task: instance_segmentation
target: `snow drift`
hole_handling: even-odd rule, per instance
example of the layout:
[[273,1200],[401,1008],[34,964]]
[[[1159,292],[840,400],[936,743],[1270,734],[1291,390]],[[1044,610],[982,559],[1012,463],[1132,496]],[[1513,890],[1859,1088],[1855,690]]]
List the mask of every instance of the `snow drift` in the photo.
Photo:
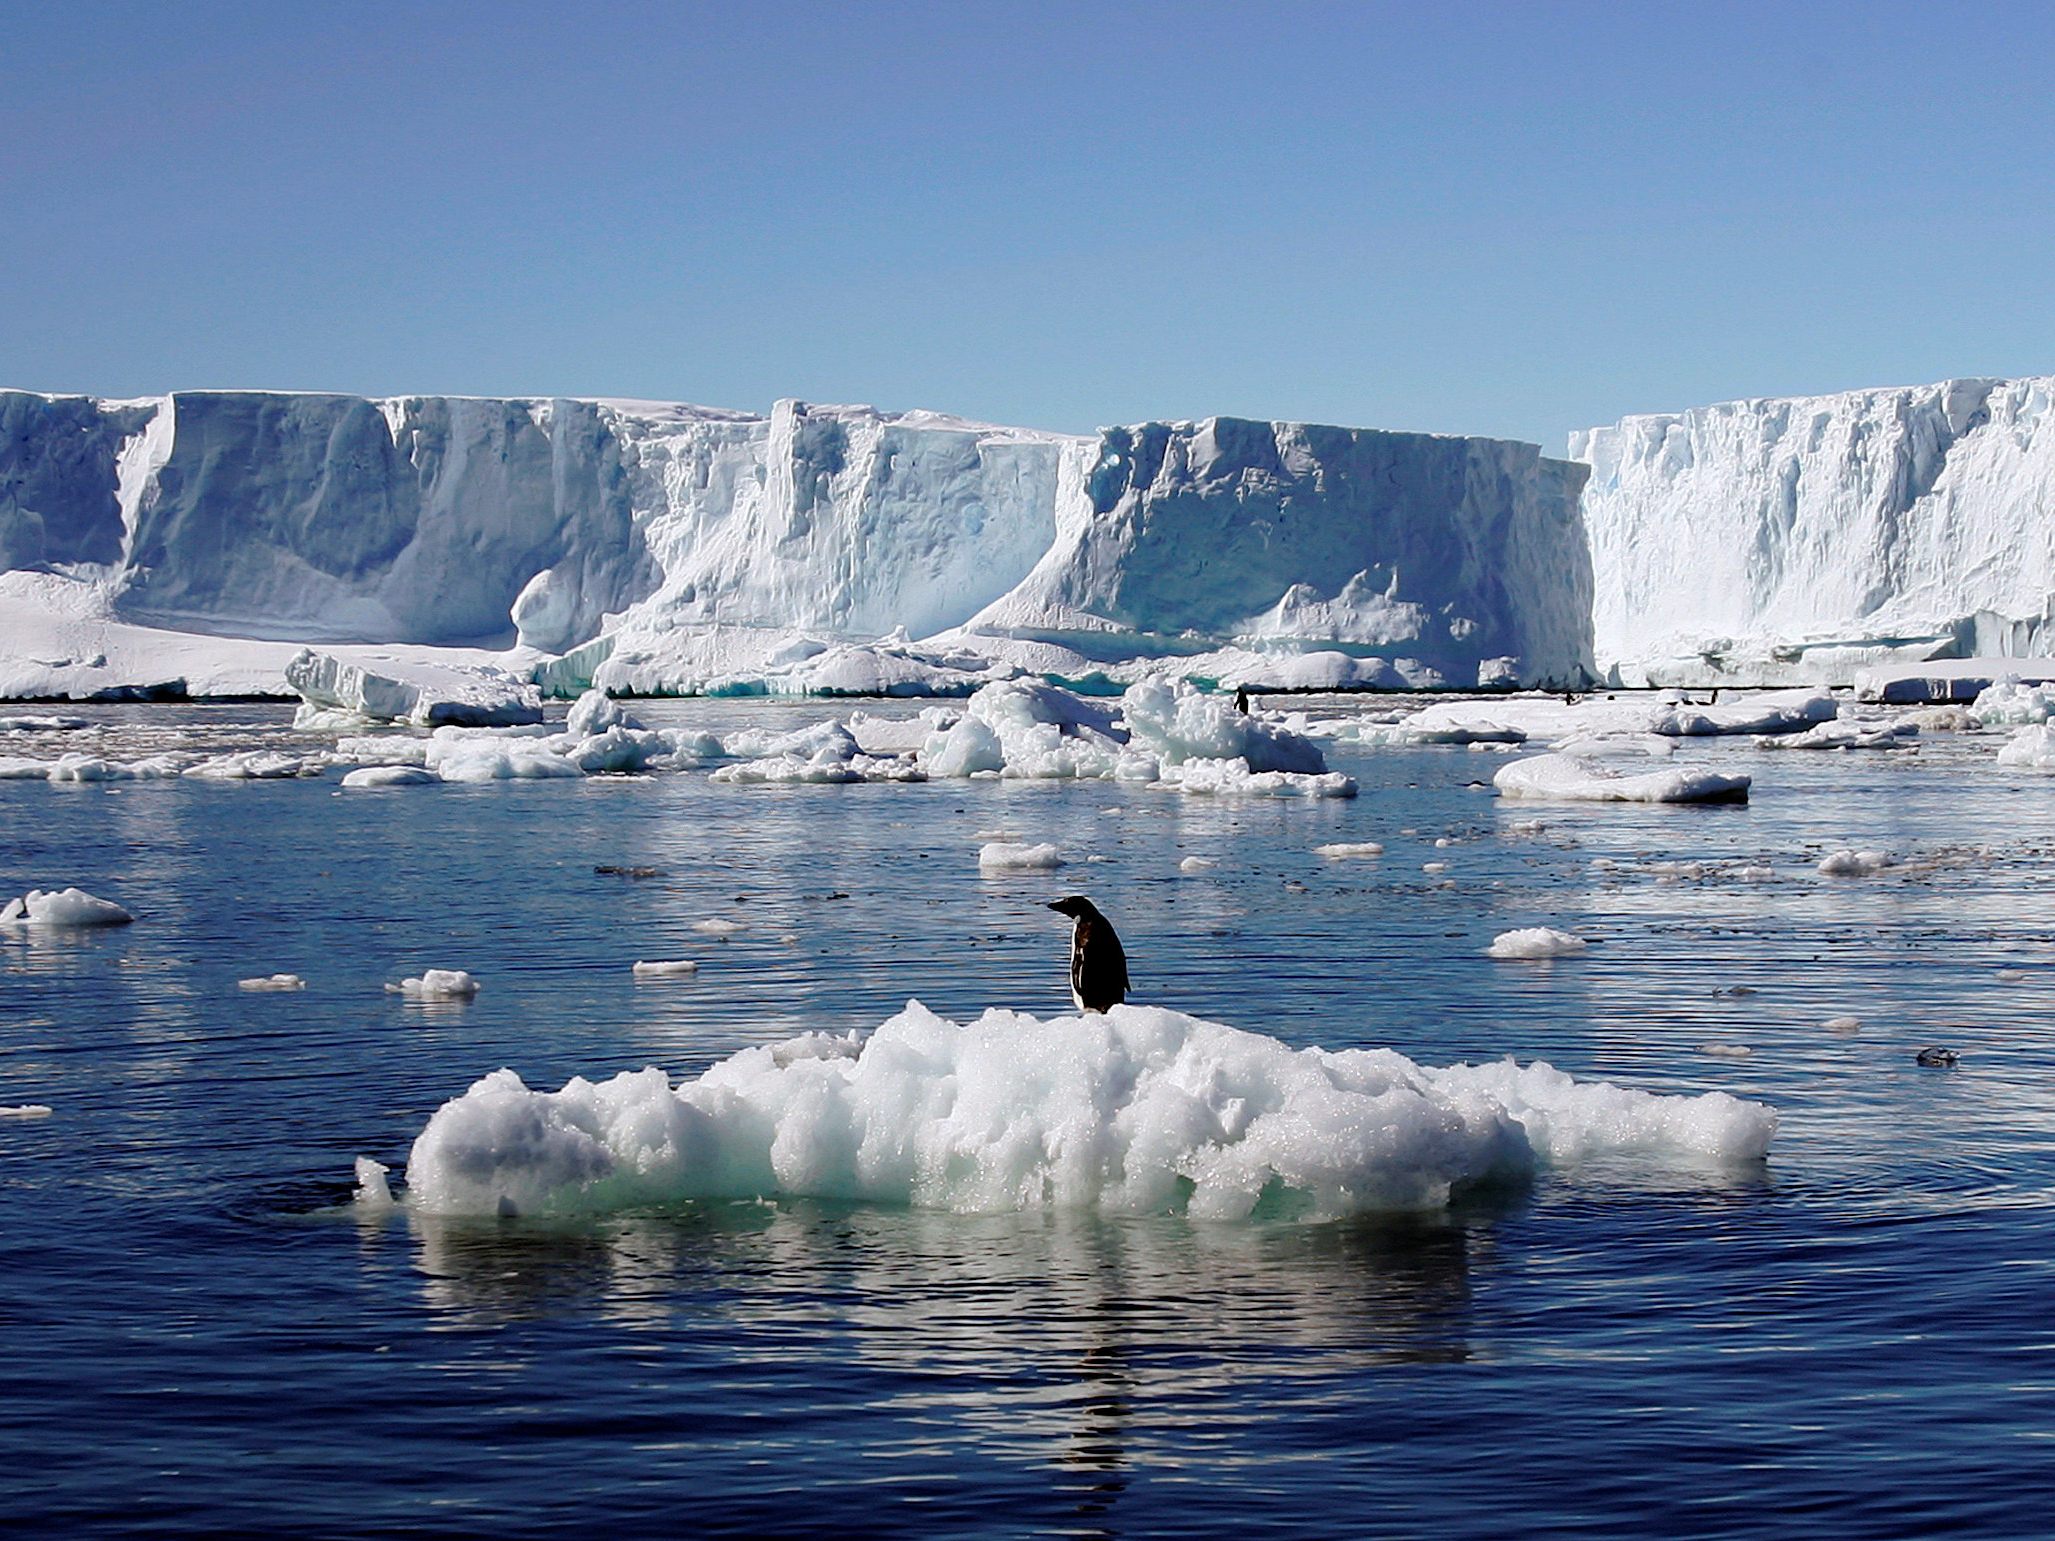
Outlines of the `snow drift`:
[[1581,680],[1589,667],[1590,563],[1576,501],[1583,470],[1506,441],[1217,419],[1063,435],[862,407],[780,402],[768,416],[641,402],[194,392],[123,402],[0,391],[0,565],[49,579],[8,597],[121,623],[247,640],[520,646],[556,657],[552,689],[961,692],[1020,669],[1076,676],[1170,659],[1169,672],[1260,682],[1271,665],[1287,683],[1494,684]]
[[[1390,1050],[1294,1049],[1273,1038],[1161,1009],[1135,1007],[1046,1020],[999,1010],[958,1025],[913,1002],[865,1039],[821,1033],[742,1051],[675,1087],[659,1068],[537,1092],[508,1069],[487,1076],[435,1113],[414,1143],[407,1165],[408,1202],[426,1212],[464,1214],[590,1213],[687,1199],[789,1194],[982,1212],[1065,1207],[1231,1219],[1271,1213],[1324,1215],[1441,1205],[1461,1186],[1598,1155],[1638,1154],[1657,1160],[1740,1162],[1762,1158],[1777,1125],[1770,1108],[1723,1094],[1664,1096],[1573,1079],[1542,1063],[1426,1068]],[[387,1201],[382,1168],[361,1160],[362,1200]]]

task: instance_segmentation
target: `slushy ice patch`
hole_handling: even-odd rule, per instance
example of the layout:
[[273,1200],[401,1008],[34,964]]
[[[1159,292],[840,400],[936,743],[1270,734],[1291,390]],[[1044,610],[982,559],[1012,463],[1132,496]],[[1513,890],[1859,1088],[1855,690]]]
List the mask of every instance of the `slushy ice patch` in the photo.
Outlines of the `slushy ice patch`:
[[1574,1079],[1541,1062],[1426,1068],[1389,1049],[1295,1049],[1274,1038],[1162,1009],[1134,1007],[1044,1020],[998,1009],[960,1025],[913,1002],[865,1039],[819,1033],[742,1051],[675,1087],[659,1068],[538,1092],[502,1068],[440,1108],[414,1143],[406,1168],[408,1204],[445,1214],[593,1213],[688,1199],[782,1195],[861,1200],[977,1212],[1062,1208],[1233,1219],[1274,1210],[1321,1215],[1440,1206],[1463,1186],[1595,1156],[1640,1155],[1656,1161],[1732,1163],[1762,1159],[1777,1125],[1771,1108],[1724,1094],[1669,1096]]

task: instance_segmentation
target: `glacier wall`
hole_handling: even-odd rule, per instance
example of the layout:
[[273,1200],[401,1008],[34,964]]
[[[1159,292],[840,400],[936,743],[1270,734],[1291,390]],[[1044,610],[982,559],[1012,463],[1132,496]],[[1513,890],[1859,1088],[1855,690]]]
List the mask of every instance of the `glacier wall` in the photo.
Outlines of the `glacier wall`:
[[1284,642],[1405,660],[1459,687],[1540,676],[1572,680],[1590,657],[1591,565],[1578,514],[1581,468],[1543,458],[1533,445],[1503,441],[1218,418],[1106,430],[1057,540],[1023,582],[972,620],[967,632],[1060,642],[1084,652],[1143,644],[1175,652],[1193,635],[1258,649]]
[[1583,504],[1596,574],[1594,644],[1599,664],[1626,683],[1845,682],[1864,664],[1978,655],[2043,656],[2055,648],[2055,378],[1965,380],[1816,397],[1738,401],[1672,414],[1640,415],[1572,436],[1571,455],[1591,467]]
[[954,664],[969,647],[1012,667],[1044,668],[1037,646],[1062,645],[1066,661],[1195,656],[1223,648],[1397,662],[1399,678],[1419,684],[1580,681],[1591,666],[1591,568],[1576,498],[1584,470],[1503,441],[1216,419],[1064,436],[933,415],[783,401],[768,415],[645,402],[198,392],[121,402],[0,391],[0,569],[24,569],[90,589],[111,620],[227,638],[532,647],[553,654],[621,646],[622,678],[660,688],[722,657],[869,640],[948,637]]

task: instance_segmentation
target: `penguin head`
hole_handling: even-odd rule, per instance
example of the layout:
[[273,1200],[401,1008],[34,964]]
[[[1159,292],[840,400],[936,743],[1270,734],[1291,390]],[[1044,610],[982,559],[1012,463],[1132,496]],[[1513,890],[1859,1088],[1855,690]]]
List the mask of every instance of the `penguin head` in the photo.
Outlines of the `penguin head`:
[[1045,906],[1075,919],[1082,919],[1088,917],[1096,917],[1099,913],[1091,902],[1082,896],[1072,895],[1049,903]]

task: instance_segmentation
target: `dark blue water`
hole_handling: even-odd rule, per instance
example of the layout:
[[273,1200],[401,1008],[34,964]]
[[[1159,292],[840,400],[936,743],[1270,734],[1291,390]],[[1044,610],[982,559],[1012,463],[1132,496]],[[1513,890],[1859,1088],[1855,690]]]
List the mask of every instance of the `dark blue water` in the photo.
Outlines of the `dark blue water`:
[[[1227,803],[1108,784],[724,788],[697,776],[339,794],[332,782],[0,787],[0,891],[76,883],[137,912],[122,932],[0,940],[0,1104],[49,1103],[51,1118],[0,1124],[0,1526],[35,1534],[797,1534],[1788,1535],[2044,1535],[2055,1486],[2055,956],[2046,893],[2055,873],[2055,783],[1998,770],[1988,740],[1906,757],[1701,751],[1759,776],[1747,808],[1559,808],[1498,802],[1485,787],[1496,756],[1423,749],[1335,757],[1365,788],[1355,803]],[[1056,1215],[961,1216],[796,1202],[695,1206],[571,1223],[361,1218],[346,1204],[357,1154],[394,1166],[435,1107],[501,1064],[540,1087],[655,1064],[689,1075],[738,1047],[812,1028],[871,1028],[913,996],[958,1019],[991,1005],[1064,1010],[1063,925],[1040,902],[1080,887],[1119,920],[1142,998],[1311,1045],[1389,1045],[1432,1065],[1509,1054],[1660,1091],[1727,1090],[1772,1101],[1784,1120],[1767,1166],[1717,1174],[1598,1162],[1441,1214],[1302,1225]],[[114,743],[279,736],[280,712],[110,710]],[[1061,874],[978,875],[979,832],[1005,829],[1072,854]],[[1480,956],[1496,932],[1535,923],[1597,938],[1582,957],[1525,965]],[[467,967],[486,983],[470,1005],[410,1006],[381,987],[425,967]],[[1811,864],[1844,844],[1890,848],[1905,864],[1873,879],[1822,880]],[[677,706],[680,721],[811,720],[818,709]],[[630,962],[697,957],[696,978],[637,984]],[[304,994],[247,994],[236,979],[286,969],[307,977]],[[1313,845],[1383,840],[1379,861],[1324,862]],[[1914,1066],[1929,1043],[1961,1052],[1953,1071]],[[691,929],[711,916],[744,924],[727,943]]]

